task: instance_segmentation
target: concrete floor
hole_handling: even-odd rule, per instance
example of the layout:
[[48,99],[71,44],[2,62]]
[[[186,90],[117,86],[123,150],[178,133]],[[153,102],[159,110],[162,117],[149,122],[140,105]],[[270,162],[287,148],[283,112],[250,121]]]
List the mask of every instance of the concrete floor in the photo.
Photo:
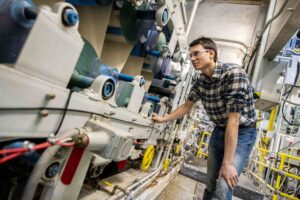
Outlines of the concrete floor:
[[[157,199],[158,200],[201,200],[205,187],[205,185],[192,179],[187,177],[180,174],[178,174],[174,179],[167,187]],[[239,198],[235,197],[231,198],[234,200],[239,200]]]
[[[162,193],[157,200],[192,200],[197,199],[195,193],[196,185],[199,190],[202,195],[205,187],[203,184],[202,184],[194,180],[184,176],[180,174],[178,174],[174,179],[167,187]],[[199,188],[197,185],[201,184]]]

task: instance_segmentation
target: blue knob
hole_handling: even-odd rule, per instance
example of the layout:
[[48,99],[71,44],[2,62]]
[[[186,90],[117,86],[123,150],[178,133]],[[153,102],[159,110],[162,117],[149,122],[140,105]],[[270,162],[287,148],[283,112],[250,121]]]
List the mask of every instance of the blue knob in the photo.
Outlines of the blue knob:
[[147,82],[146,81],[145,79],[141,79],[140,84],[143,85]]
[[156,103],[160,102],[160,98],[156,96],[147,95],[147,99],[151,101]]
[[165,24],[168,22],[169,18],[169,14],[167,9],[166,8],[163,12],[162,17],[162,23]]
[[102,93],[102,97],[105,101],[106,100],[113,96],[114,90],[115,90],[115,86],[113,80],[109,80],[105,82],[103,88]]
[[77,14],[74,10],[70,9],[66,9],[63,14],[63,21],[64,21],[66,25],[70,26],[74,26],[79,20],[79,17],[78,12]]
[[149,51],[146,51],[145,53],[152,56],[159,57],[161,54],[161,52],[157,50],[153,50]]
[[46,173],[46,177],[51,178],[55,177],[59,172],[60,170],[60,164],[57,162],[56,162],[52,164],[47,168]]

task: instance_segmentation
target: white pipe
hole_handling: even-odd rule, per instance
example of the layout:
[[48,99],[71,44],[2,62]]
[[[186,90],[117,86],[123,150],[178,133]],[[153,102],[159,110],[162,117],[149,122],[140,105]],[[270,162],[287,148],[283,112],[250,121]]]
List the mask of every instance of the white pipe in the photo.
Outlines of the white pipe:
[[[55,146],[48,147],[43,153],[39,159],[32,172],[27,182],[22,196],[22,200],[32,200],[34,196],[36,190],[42,176],[45,172],[51,161],[53,157],[61,147],[60,145],[53,145]],[[72,130],[65,132],[61,133],[61,135],[59,132],[57,138],[60,140],[70,137],[80,134],[80,129],[73,129]]]
[[[268,36],[269,34],[270,26],[268,26],[268,27],[264,33],[263,34],[261,42],[257,56],[256,62],[254,68],[254,72],[253,77],[251,83],[254,88],[256,88],[259,75],[261,70],[263,57],[267,43]],[[273,17],[274,9],[275,11],[276,1],[278,0],[271,0],[269,4],[269,6],[267,15],[266,19],[266,23]]]
[[[163,161],[168,157],[173,143],[172,142],[169,146],[168,150],[163,155],[158,168],[150,174],[145,177],[137,182],[129,186],[126,190],[131,197],[138,195],[141,190],[142,189],[152,182],[159,174],[163,166]],[[115,200],[123,198],[126,195],[122,192],[120,192],[107,199],[108,200]],[[177,130],[178,129],[174,130],[177,131]],[[175,125],[175,120],[174,123]]]
[[205,0],[201,0],[199,3],[199,0],[195,0],[193,6],[189,21],[186,29],[186,37],[188,37],[191,27],[192,24],[198,7],[198,4],[203,2]]

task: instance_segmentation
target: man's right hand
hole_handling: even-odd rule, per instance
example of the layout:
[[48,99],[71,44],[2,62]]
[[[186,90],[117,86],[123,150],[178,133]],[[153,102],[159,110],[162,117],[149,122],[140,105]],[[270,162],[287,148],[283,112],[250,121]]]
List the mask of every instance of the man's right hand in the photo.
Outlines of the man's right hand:
[[155,113],[153,113],[152,116],[152,120],[157,123],[160,123],[165,122],[164,117],[159,116]]

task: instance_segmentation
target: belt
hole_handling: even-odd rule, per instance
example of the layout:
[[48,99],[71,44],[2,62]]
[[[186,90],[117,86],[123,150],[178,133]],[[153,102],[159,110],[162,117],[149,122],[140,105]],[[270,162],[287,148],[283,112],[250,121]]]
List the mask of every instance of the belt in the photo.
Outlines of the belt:
[[[253,124],[245,125],[239,125],[239,128],[256,128],[256,123],[251,123]],[[216,126],[218,128],[222,129],[226,129],[226,127]]]
[[239,128],[256,128],[256,123],[251,123],[253,124],[245,125],[239,125]]

